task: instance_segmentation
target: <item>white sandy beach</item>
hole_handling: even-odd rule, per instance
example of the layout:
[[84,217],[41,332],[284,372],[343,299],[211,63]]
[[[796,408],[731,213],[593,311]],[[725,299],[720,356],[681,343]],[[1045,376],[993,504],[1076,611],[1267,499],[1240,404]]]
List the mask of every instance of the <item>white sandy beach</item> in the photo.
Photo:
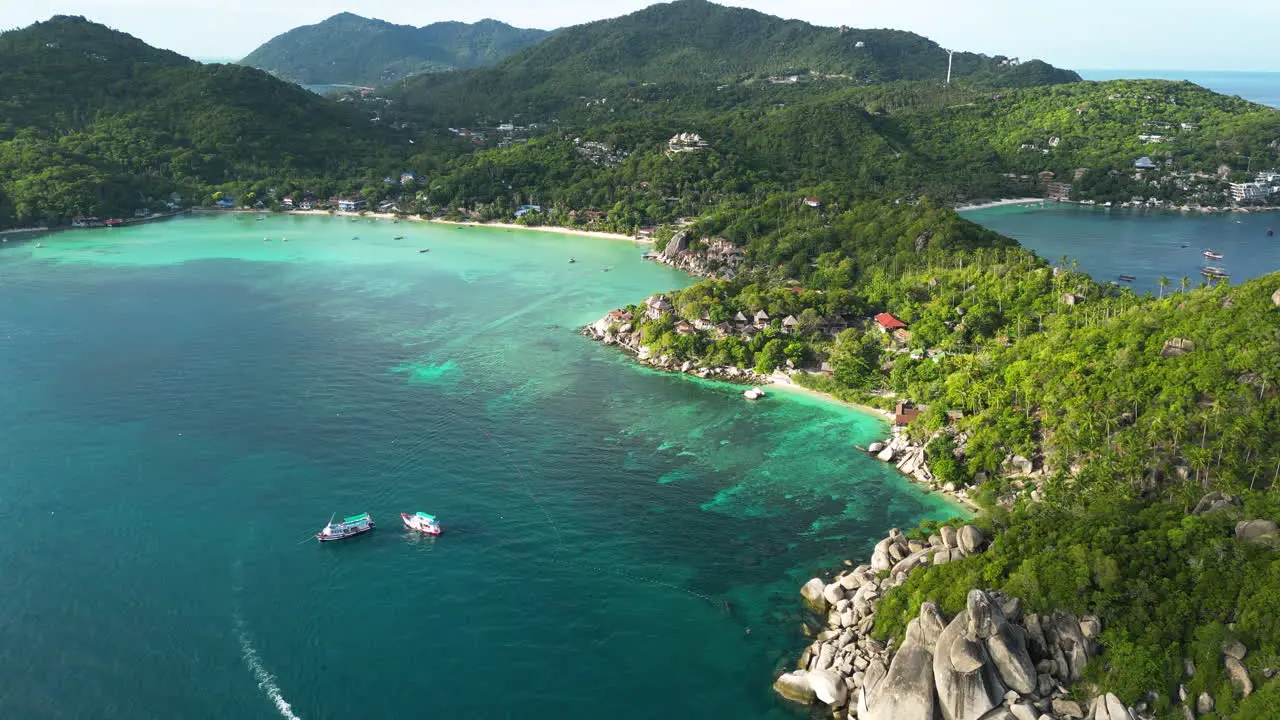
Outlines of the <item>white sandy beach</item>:
[[560,227],[556,226],[528,226],[503,222],[492,222],[484,223],[451,221],[436,219],[432,219],[427,222],[464,227],[484,227],[545,232],[603,239],[620,240],[641,244],[652,244],[652,240],[637,238],[622,234]]
[[962,212],[994,208],[999,207],[1020,205],[1037,204],[1051,202],[1043,198],[1018,198],[1014,199],[1007,199],[978,203],[974,203],[962,205],[955,207],[956,212]]

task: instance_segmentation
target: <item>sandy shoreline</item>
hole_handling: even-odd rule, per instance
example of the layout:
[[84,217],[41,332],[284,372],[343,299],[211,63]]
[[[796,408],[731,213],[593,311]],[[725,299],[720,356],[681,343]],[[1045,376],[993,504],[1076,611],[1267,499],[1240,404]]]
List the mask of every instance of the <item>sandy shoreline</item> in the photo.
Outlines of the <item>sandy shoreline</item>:
[[1043,203],[1048,202],[1045,198],[1019,198],[1015,199],[1007,199],[985,202],[960,205],[954,208],[956,212],[963,212],[995,208],[1000,207]]
[[398,221],[421,222],[462,227],[481,227],[540,232],[613,240],[621,240],[639,244],[653,244],[652,240],[615,233],[545,225],[541,226],[529,226],[505,222],[486,222],[452,221],[433,218],[427,218],[417,215],[403,215],[364,211],[353,212],[349,211],[311,210],[286,210],[278,211],[243,209],[231,209],[227,210],[210,210],[210,212],[231,212],[235,213],[346,217]]
[[832,395],[797,384],[789,378],[784,379],[775,374],[771,378],[771,387],[786,391],[805,395],[832,404],[870,414],[887,421],[892,421],[893,414],[887,411],[870,406],[843,400]]
[[652,240],[637,238],[622,234],[560,227],[556,226],[527,226],[514,223],[498,222],[489,222],[485,223],[453,221],[432,219],[426,222],[463,227],[484,227],[543,232],[613,240],[621,240],[641,244],[652,244]]
[[[801,394],[827,403],[873,415],[890,423],[890,431],[883,442],[889,442],[893,437],[891,424],[894,416],[891,412],[865,405],[844,400],[820,391],[811,389],[797,384],[788,377],[775,373],[769,377],[773,382],[768,387]],[[929,492],[941,494],[957,505],[973,513],[981,513],[981,508],[970,499],[920,481],[914,477],[899,471],[899,473],[914,485],[924,488]]]

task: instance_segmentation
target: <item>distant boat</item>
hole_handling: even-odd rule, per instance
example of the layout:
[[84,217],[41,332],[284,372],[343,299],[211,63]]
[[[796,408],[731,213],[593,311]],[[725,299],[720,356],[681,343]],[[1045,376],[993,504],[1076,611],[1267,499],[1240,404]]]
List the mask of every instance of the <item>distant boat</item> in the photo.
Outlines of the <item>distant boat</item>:
[[392,238],[395,240],[403,240],[405,236],[401,235],[399,235]]
[[1223,254],[1215,252],[1211,250],[1207,250],[1202,254],[1205,258],[1213,260],[1220,260],[1223,258]]
[[760,388],[752,387],[742,393],[747,400],[756,400],[765,396],[765,392]]
[[420,253],[425,253],[429,252],[429,248],[422,248],[417,251]]
[[1208,278],[1225,279],[1229,278],[1229,274],[1225,268],[1218,266],[1207,266],[1201,269],[1201,274]]
[[1267,228],[1265,232],[1266,236],[1270,237],[1274,235],[1274,233],[1273,229],[1269,228]]
[[1179,247],[1184,249],[1189,247],[1189,244],[1187,243],[1182,243]]
[[352,240],[358,240],[360,239],[359,236],[353,236]]
[[44,247],[42,242],[37,242],[35,245],[36,248],[42,248]]
[[571,257],[570,259],[569,257],[568,263],[571,264],[576,263],[576,259]]
[[442,530],[437,517],[421,512],[416,512],[415,514],[401,513],[401,517],[404,524],[407,528],[429,535],[437,535],[441,534]]
[[362,514],[345,518],[343,521],[335,523],[332,519],[320,532],[316,533],[317,541],[324,542],[346,539],[374,530],[374,522],[367,512]]
[[1123,282],[1133,282],[1137,278],[1134,276],[1121,274],[1118,277],[1119,280]]

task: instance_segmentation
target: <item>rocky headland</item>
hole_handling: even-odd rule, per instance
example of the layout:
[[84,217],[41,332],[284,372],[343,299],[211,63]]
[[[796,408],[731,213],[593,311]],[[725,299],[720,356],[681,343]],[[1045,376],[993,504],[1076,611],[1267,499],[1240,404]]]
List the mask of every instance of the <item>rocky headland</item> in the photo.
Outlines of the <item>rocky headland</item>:
[[[826,704],[836,720],[1153,720],[1155,693],[1131,707],[1112,694],[1081,689],[1085,666],[1104,651],[1098,640],[1103,628],[1101,619],[1058,610],[1041,614],[1026,612],[1019,598],[979,588],[969,589],[964,609],[948,619],[934,602],[923,602],[900,643],[873,638],[878,603],[889,591],[901,585],[919,568],[958,561],[986,550],[989,542],[980,528],[944,526],[924,541],[910,539],[896,528],[876,544],[869,563],[840,571],[832,579],[812,578],[799,591],[809,609],[825,618],[825,627],[802,653],[794,670],[776,677],[773,688],[782,698],[804,705]],[[1220,662],[1237,695],[1248,697],[1255,687],[1243,661],[1249,650],[1236,640],[1223,645]],[[1206,692],[1192,698],[1183,684],[1172,702],[1184,718],[1215,717],[1216,698]],[[1234,535],[1239,542],[1272,542],[1280,536],[1275,522],[1253,519],[1238,522]],[[1197,515],[1240,508],[1240,498],[1217,492],[1205,496],[1191,513]],[[1185,678],[1196,676],[1195,665],[1184,659]],[[1268,668],[1264,674],[1271,679],[1278,671]]]

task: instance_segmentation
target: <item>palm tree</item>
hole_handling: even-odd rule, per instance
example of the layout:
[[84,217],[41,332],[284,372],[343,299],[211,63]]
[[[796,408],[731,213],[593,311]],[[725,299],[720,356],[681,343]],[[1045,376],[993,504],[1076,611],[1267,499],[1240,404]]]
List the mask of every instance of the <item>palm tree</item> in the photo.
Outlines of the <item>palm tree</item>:
[[1170,284],[1170,279],[1164,276],[1162,276],[1158,279],[1157,283],[1159,287],[1159,298],[1157,299],[1162,299],[1164,289]]
[[1190,284],[1190,280],[1189,277],[1185,275],[1181,277],[1180,282],[1182,292],[1185,293]]

